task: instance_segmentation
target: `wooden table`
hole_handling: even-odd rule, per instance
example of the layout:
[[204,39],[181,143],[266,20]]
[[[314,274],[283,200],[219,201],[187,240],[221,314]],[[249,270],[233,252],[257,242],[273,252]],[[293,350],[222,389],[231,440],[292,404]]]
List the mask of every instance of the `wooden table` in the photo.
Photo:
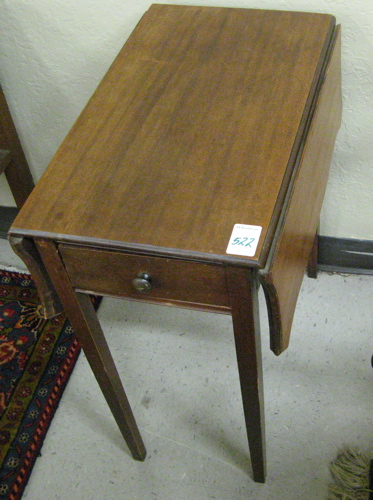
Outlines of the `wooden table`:
[[277,355],[287,347],[296,301],[316,233],[332,152],[341,114],[340,75],[340,35],[333,16],[321,14],[169,5],[153,5],[141,20],[88,103],[14,223],[9,235],[14,249],[26,262],[38,285],[47,317],[64,308],[79,338],[93,370],[133,456],[143,461],[145,449],[102,331],[87,293],[92,293],[232,314],[245,418],[255,481],[265,481],[265,458],[262,375],[257,294],[259,283],[263,285],[268,307],[272,349]]

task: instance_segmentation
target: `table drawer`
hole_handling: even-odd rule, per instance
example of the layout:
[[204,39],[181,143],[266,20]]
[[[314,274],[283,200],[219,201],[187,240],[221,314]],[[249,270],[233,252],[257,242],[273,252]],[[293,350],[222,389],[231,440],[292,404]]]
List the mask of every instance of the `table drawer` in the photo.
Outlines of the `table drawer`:
[[[208,309],[230,309],[229,298],[225,270],[223,266],[174,259],[127,254],[121,252],[92,249],[60,244],[59,250],[74,288],[103,295],[117,296],[152,302],[199,305]],[[140,291],[134,287],[140,284],[132,282],[136,279],[147,279],[152,289]]]

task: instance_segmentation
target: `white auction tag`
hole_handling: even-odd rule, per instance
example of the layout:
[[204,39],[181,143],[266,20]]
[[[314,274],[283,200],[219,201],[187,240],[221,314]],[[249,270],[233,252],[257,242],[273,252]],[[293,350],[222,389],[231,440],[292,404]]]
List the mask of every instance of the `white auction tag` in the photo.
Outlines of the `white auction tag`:
[[236,255],[254,257],[256,250],[259,240],[262,228],[261,226],[257,226],[240,224],[235,224],[231,235],[229,243],[227,248],[226,253]]

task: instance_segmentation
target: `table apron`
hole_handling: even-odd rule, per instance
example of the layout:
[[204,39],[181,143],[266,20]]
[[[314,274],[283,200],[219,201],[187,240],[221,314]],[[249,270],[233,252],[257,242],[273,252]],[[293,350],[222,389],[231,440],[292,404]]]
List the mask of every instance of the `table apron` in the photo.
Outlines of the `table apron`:
[[[198,262],[148,256],[105,250],[88,248],[64,244],[60,244],[58,248],[63,262],[73,286],[76,290],[104,295],[154,303],[209,310],[216,312],[230,313],[230,301],[225,266]],[[133,284],[133,280],[144,275],[148,276],[151,281],[151,291],[138,291]]]

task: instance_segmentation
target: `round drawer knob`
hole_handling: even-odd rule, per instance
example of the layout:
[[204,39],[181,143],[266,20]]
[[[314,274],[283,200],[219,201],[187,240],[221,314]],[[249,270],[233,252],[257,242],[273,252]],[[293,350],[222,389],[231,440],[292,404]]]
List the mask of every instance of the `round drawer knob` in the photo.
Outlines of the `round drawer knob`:
[[132,284],[135,289],[139,292],[145,293],[146,292],[150,292],[152,289],[152,279],[150,275],[145,273],[141,273],[137,275],[137,277],[132,280]]

